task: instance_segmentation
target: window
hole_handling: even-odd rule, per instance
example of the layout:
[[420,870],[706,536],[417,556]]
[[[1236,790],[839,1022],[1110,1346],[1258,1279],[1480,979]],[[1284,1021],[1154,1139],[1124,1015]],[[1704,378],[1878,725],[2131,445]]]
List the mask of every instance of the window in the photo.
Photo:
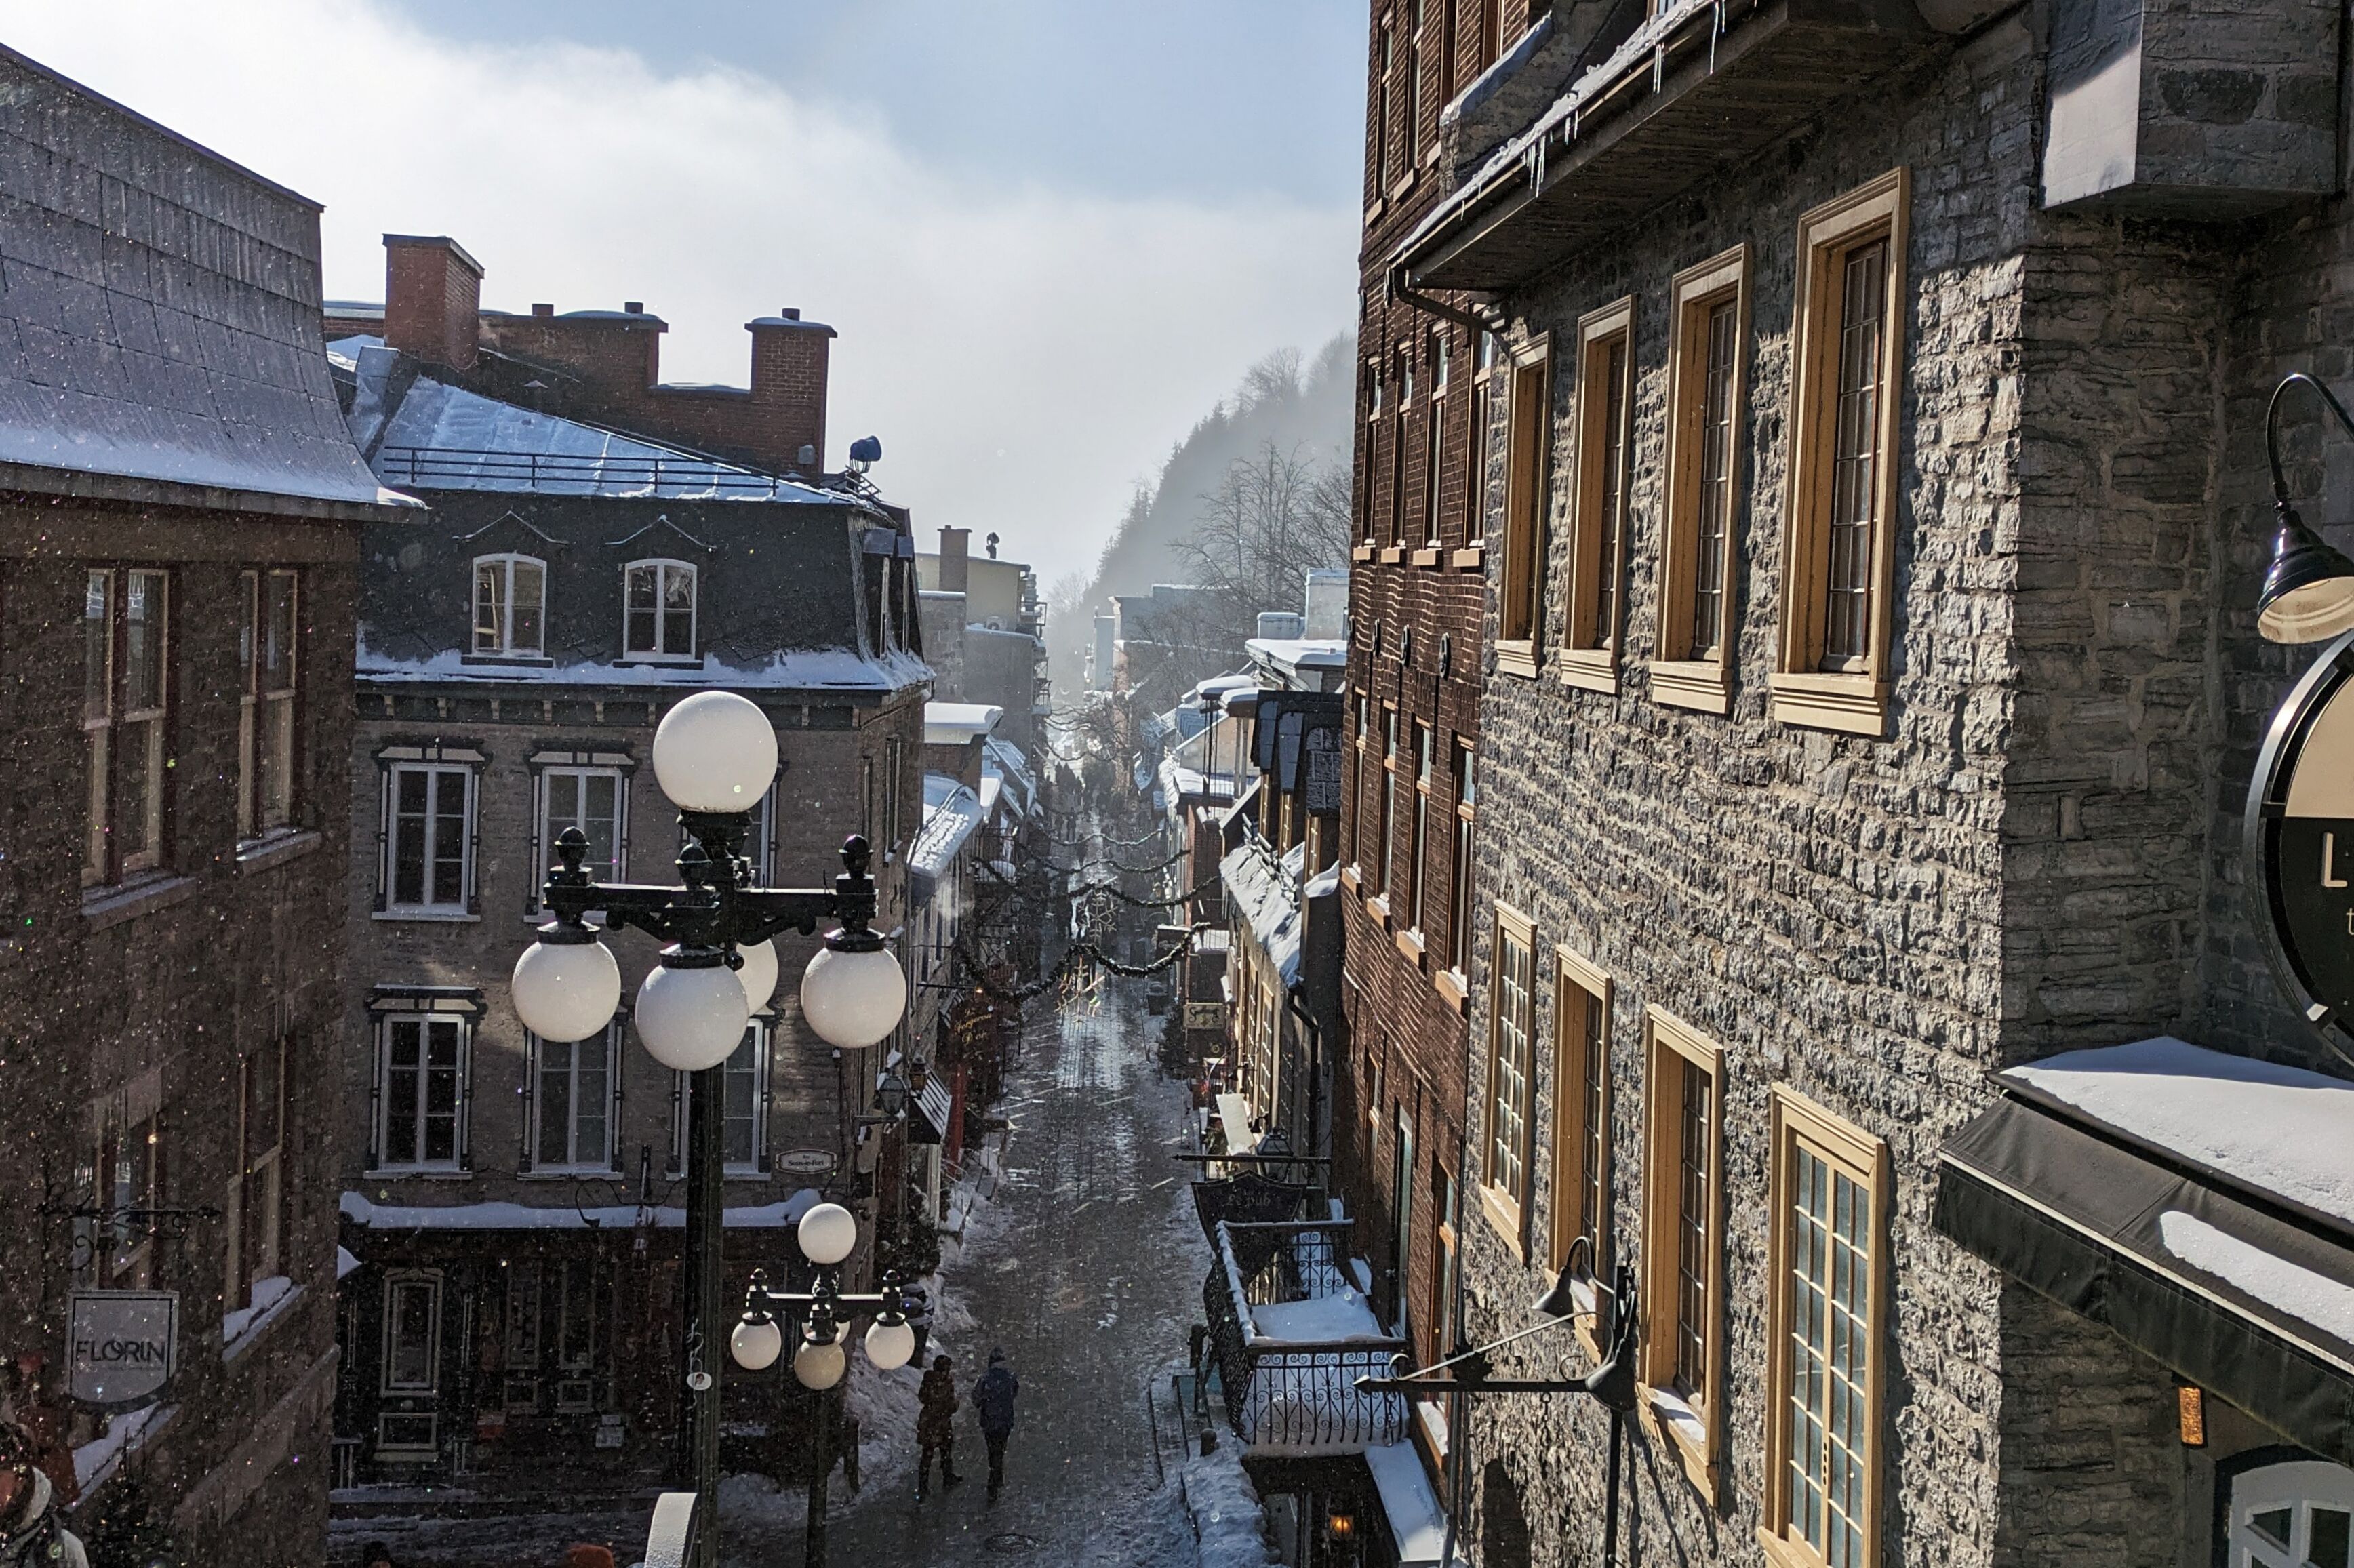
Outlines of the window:
[[170,709],[168,579],[162,571],[100,568],[86,576],[84,726],[90,758],[89,827],[82,882],[85,886],[114,883],[163,865],[165,825],[166,730]]
[[1390,424],[1386,541],[1393,548],[1403,544],[1405,512],[1407,422],[1415,398],[1414,368],[1411,352],[1401,349],[1396,355],[1398,397]]
[[895,849],[902,841],[902,801],[905,791],[904,763],[904,741],[894,736],[885,743],[886,759],[883,821],[885,850]]
[[680,561],[656,560],[633,563],[625,567],[625,658],[692,661],[696,653],[696,567]]
[[1370,859],[1368,884],[1376,895],[1386,893],[1388,863],[1394,842],[1397,788],[1396,775],[1401,760],[1399,743],[1399,715],[1394,707],[1384,706],[1383,755],[1378,772],[1380,808],[1378,815],[1380,836]]
[[111,1288],[146,1288],[149,1285],[155,1231],[153,1214],[161,1205],[161,1117],[152,1112],[138,1122],[111,1129],[102,1152],[101,1169],[106,1174],[109,1220],[107,1280]]
[[1541,587],[1545,557],[1544,522],[1549,465],[1551,383],[1548,340],[1541,338],[1517,353],[1511,371],[1503,550],[1499,595],[1498,668],[1507,673],[1532,675],[1536,673],[1535,643],[1542,620]]
[[[538,559],[514,554],[477,557],[474,563],[474,581],[472,651],[476,655],[537,657],[545,655],[546,564]],[[686,567],[689,612],[688,652],[692,651],[693,567]],[[638,567],[630,567],[632,609],[636,603]],[[658,575],[663,568],[656,563],[646,569]]]
[[[627,773],[614,767],[547,766],[541,769],[541,805],[540,859],[553,864],[555,842],[565,832],[577,826],[588,841],[583,866],[598,881],[622,881],[625,862]],[[532,893],[533,906],[537,907],[539,889]]]
[[1476,366],[1471,385],[1468,442],[1469,453],[1469,477],[1465,512],[1466,545],[1477,546],[1483,542],[1491,474],[1493,402],[1498,340],[1493,333],[1479,332]]
[[1374,538],[1374,476],[1379,471],[1381,418],[1384,410],[1384,372],[1379,359],[1366,361],[1365,370],[1366,385],[1364,453],[1357,496],[1357,533],[1360,544],[1370,546]]
[[1876,1560],[1880,1346],[1887,1250],[1884,1210],[1889,1171],[1886,1146],[1787,1088],[1776,1085],[1770,1100],[1772,1145],[1766,1498],[1765,1539],[1776,1563],[1811,1568],[1870,1568]]
[[1584,317],[1579,324],[1576,482],[1571,535],[1570,576],[1562,677],[1572,684],[1614,693],[1624,617],[1625,534],[1628,501],[1634,302],[1629,297]]
[[1460,1193],[1455,1176],[1434,1160],[1434,1207],[1438,1219],[1435,1228],[1431,1308],[1428,1319],[1433,1328],[1433,1349],[1442,1357],[1451,1352],[1458,1336],[1456,1306],[1460,1218]]
[[1528,1155],[1534,1033],[1533,924],[1520,912],[1500,903],[1497,906],[1487,1082],[1482,1209],[1517,1256],[1521,1255],[1529,1188]]
[[[1441,384],[1434,386],[1433,396],[1427,399],[1424,418],[1422,544],[1434,551],[1439,545],[1443,471],[1442,461],[1443,445],[1444,403],[1437,395]],[[1444,340],[1433,338],[1435,350]],[[1437,362],[1443,367],[1443,353]]]
[[1372,155],[1367,161],[1374,175],[1373,204],[1378,207],[1388,195],[1390,181],[1390,130],[1397,62],[1396,31],[1393,14],[1384,13],[1378,25],[1376,110],[1371,132]]
[[1649,674],[1653,694],[1659,702],[1720,714],[1729,713],[1738,431],[1743,393],[1742,344],[1746,335],[1746,247],[1739,247],[1678,274],[1671,288],[1670,417],[1659,643]]
[[[726,1171],[732,1176],[756,1176],[766,1170],[768,1110],[769,1102],[769,1041],[767,1025],[756,1020],[724,1065],[723,1144]],[[687,1168],[691,1089],[690,1075],[673,1074],[673,1137],[672,1168],[673,1174]]]
[[1391,1193],[1393,1218],[1392,1255],[1394,1317],[1399,1332],[1406,1331],[1406,1306],[1412,1247],[1413,1181],[1416,1158],[1415,1124],[1402,1104],[1393,1109],[1393,1176]]
[[382,870],[385,912],[398,914],[463,915],[472,908],[474,821],[474,770],[466,767],[398,762],[386,770],[386,848]]
[[1503,41],[1503,0],[1478,0],[1479,6],[1479,32],[1478,47],[1478,61],[1483,71],[1500,57]]
[[1645,1421],[1668,1435],[1696,1486],[1714,1498],[1720,1345],[1717,1324],[1722,1316],[1721,1054],[1718,1048],[1662,1009],[1647,1010],[1647,1131],[1644,1240],[1648,1331],[1642,1341],[1639,1373],[1647,1388]]
[[1403,162],[1402,178],[1411,180],[1419,160],[1423,95],[1423,69],[1426,0],[1406,0],[1409,16],[1404,62],[1406,83],[1404,125],[1402,129]]
[[1774,715],[1788,722],[1876,736],[1885,732],[1893,609],[1898,396],[1896,381],[1905,320],[1903,275],[1910,180],[1901,167],[1801,218],[1794,364],[1789,511],[1780,650],[1772,685]]
[[446,1016],[389,1016],[379,1019],[377,1168],[388,1170],[460,1170],[464,1160],[464,1111],[470,1022],[465,1018]]
[[[1611,1173],[1609,1032],[1610,980],[1601,970],[1566,948],[1556,948],[1551,1266],[1555,1272],[1569,1263],[1575,1241],[1583,1236],[1588,1246],[1579,1249],[1582,1274],[1591,1279],[1607,1280],[1611,1259],[1609,1211]],[[1600,1324],[1581,1321],[1579,1327],[1597,1347],[1606,1337]]]
[[1417,934],[1425,928],[1424,914],[1428,881],[1426,867],[1428,842],[1428,823],[1433,780],[1434,746],[1431,726],[1417,722],[1413,726],[1416,747],[1411,851],[1407,872],[1409,881],[1405,927]]
[[383,1351],[380,1392],[387,1394],[432,1393],[439,1389],[441,1279],[438,1272],[396,1273],[385,1278],[383,1302]]
[[2324,1460],[2300,1459],[2259,1466],[2231,1478],[2228,1559],[2230,1568],[2342,1568],[2354,1561],[2354,1470]]
[[1455,817],[1449,870],[1450,900],[1448,967],[1459,976],[1468,973],[1471,956],[1473,905],[1472,889],[1472,844],[1477,806],[1477,756],[1472,744],[1458,737],[1453,748]]
[[1439,14],[1439,69],[1440,98],[1442,101],[1451,99],[1456,91],[1458,69],[1458,0],[1443,0]]
[[291,570],[249,570],[240,574],[241,608],[239,630],[240,676],[239,761],[237,832],[241,841],[289,827],[293,819],[297,747],[296,715],[298,609],[298,575]]
[[1363,691],[1353,693],[1353,741],[1356,757],[1357,810],[1346,814],[1345,824],[1352,837],[1348,849],[1352,863],[1362,872],[1362,863],[1366,858],[1366,834],[1363,824],[1367,818],[1365,769],[1371,754],[1370,699]]
[[256,1282],[282,1275],[283,1152],[287,1089],[285,1075],[290,1055],[287,1041],[281,1037],[240,1058],[239,1065],[240,1173],[232,1186],[233,1201],[229,1216],[233,1271],[226,1301],[233,1304],[248,1300]]
[[620,1075],[614,1071],[616,1053],[610,1027],[577,1042],[555,1042],[528,1038],[532,1064],[531,1167],[539,1171],[585,1170],[604,1171],[611,1169]]

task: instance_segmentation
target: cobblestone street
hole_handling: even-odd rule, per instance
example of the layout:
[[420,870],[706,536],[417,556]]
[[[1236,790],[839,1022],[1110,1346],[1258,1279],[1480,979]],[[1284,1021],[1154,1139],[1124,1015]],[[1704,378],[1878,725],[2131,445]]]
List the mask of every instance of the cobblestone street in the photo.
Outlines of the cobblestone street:
[[[957,1451],[964,1485],[914,1501],[912,1429],[892,1433],[882,1463],[871,1463],[864,1491],[844,1504],[837,1473],[830,1560],[843,1564],[923,1563],[934,1568],[1025,1560],[1057,1564],[1192,1564],[1193,1539],[1173,1487],[1160,1487],[1143,1399],[1151,1372],[1183,1358],[1208,1255],[1189,1199],[1187,1169],[1169,1157],[1179,1146],[1186,1088],[1161,1075],[1152,1050],[1160,1024],[1135,1004],[1140,985],[1110,980],[1102,1012],[1044,1015],[1031,1026],[1023,1066],[1002,1107],[1010,1124],[994,1200],[982,1202],[942,1268],[948,1297],[971,1317],[970,1328],[951,1318],[934,1343],[954,1357],[960,1396]],[[986,1460],[968,1395],[991,1346],[1003,1348],[1023,1385],[1004,1494],[994,1509],[986,1506]],[[801,1563],[801,1495],[780,1493],[759,1523],[730,1522],[728,1559],[748,1568],[790,1568]],[[1176,1444],[1165,1380],[1159,1403],[1160,1436],[1172,1480]]]

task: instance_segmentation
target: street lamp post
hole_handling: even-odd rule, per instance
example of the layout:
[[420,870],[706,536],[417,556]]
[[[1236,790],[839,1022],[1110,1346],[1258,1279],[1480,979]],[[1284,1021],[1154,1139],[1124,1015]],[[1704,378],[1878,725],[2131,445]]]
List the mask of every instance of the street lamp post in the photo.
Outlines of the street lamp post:
[[906,1365],[915,1352],[915,1334],[907,1320],[907,1305],[897,1273],[886,1271],[877,1294],[844,1294],[840,1287],[841,1267],[857,1244],[855,1218],[841,1205],[821,1202],[801,1218],[798,1232],[801,1248],[816,1270],[811,1290],[798,1294],[770,1288],[764,1271],[755,1270],[748,1287],[744,1312],[730,1336],[730,1352],[738,1365],[755,1372],[772,1366],[782,1351],[784,1336],[775,1319],[779,1310],[801,1317],[802,1328],[791,1365],[795,1380],[819,1394],[816,1417],[818,1436],[809,1493],[804,1568],[823,1568],[826,1559],[826,1490],[832,1467],[832,1391],[847,1373],[847,1354],[842,1340],[847,1317],[862,1310],[876,1313],[863,1340],[869,1361],[885,1372]]
[[877,906],[868,842],[853,834],[841,850],[843,871],[830,888],[757,888],[743,851],[753,813],[778,772],[776,732],[756,705],[734,694],[705,691],[679,702],[659,725],[652,754],[656,779],[691,841],[676,859],[682,886],[597,882],[584,867],[588,841],[577,827],[560,834],[543,900],[554,916],[515,964],[510,991],[521,1022],[544,1041],[585,1039],[605,1029],[621,1000],[619,967],[587,915],[601,911],[607,927],[636,927],[668,944],[639,989],[633,1014],[638,1034],[659,1064],[689,1075],[688,1199],[684,1241],[689,1285],[682,1374],[688,1396],[688,1467],[695,1482],[694,1568],[716,1564],[720,1393],[716,1337],[724,1316],[724,1065],[743,1038],[752,1012],[767,1004],[779,973],[772,938],[790,929],[812,934],[822,919],[839,919],[801,977],[801,1008],[811,1027],[831,1045],[847,1052],[875,1046],[896,1027],[906,1007],[905,976],[872,924]]

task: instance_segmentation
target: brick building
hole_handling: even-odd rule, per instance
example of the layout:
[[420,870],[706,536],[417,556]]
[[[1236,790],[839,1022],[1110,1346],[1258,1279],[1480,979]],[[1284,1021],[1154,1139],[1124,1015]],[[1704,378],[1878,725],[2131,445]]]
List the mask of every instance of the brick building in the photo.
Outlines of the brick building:
[[[349,779],[351,970],[342,1001],[345,1101],[343,1475],[366,1481],[491,1474],[510,1489],[632,1486],[663,1469],[676,1429],[684,1085],[634,1045],[625,1012],[603,1036],[567,1044],[530,1038],[506,999],[507,978],[534,926],[555,835],[578,825],[600,878],[671,883],[679,832],[648,766],[654,730],[671,702],[699,689],[734,690],[760,705],[779,730],[780,768],[751,836],[756,877],[775,885],[822,885],[851,832],[875,842],[883,928],[909,920],[907,849],[922,824],[926,691],[908,521],[854,476],[781,477],[505,400],[455,365],[356,334],[331,344],[354,435],[380,472],[403,471],[435,509],[433,529],[364,540]],[[861,1274],[875,1265],[875,1218],[915,1223],[926,1211],[875,1192],[874,1062],[844,1061],[803,1027],[793,998],[815,938],[779,939],[779,979],[727,1067],[728,1266],[794,1277],[790,1223],[822,1192],[862,1213]],[[454,243],[394,238],[387,291],[467,296],[478,274]],[[625,934],[614,942],[629,995],[656,955],[652,939]],[[728,1383],[737,1415],[767,1420],[774,1393],[740,1375]],[[455,281],[435,291],[413,276],[427,253]],[[461,339],[474,315],[451,313]]]
[[[2353,1327],[2183,1238],[2236,1223],[2325,1293],[2354,1288],[2354,1215],[2297,1173],[2344,1163],[2346,1075],[2274,985],[2242,855],[2242,810],[2263,726],[2306,658],[2259,641],[2253,616],[2264,537],[2264,398],[2288,370],[2343,380],[2348,239],[2338,14],[2299,3],[2224,14],[2158,0],[2094,12],[1977,5],[1686,4],[1558,6],[1524,22],[1498,64],[1457,86],[1426,154],[1445,197],[1369,247],[1367,276],[1473,298],[1498,323],[1480,640],[1479,791],[1460,1260],[1467,1339],[1522,1330],[1558,1269],[1584,1275],[1588,1316],[1498,1355],[1499,1373],[1555,1375],[1592,1365],[1612,1265],[1632,1266],[1641,1297],[1627,1522],[1646,1559],[1818,1563],[2281,1561],[2329,1544],[2354,1510],[2346,1402]],[[1453,1517],[1483,1568],[1598,1560],[1606,1500],[1606,1414],[1590,1401],[1520,1395],[1462,1401]],[[2291,490],[2310,498],[2347,468],[2298,413],[2290,429]],[[2059,1179],[2080,1161],[2148,1212],[2108,1218]],[[2308,1107],[2323,1138],[2258,1105],[2250,1083]],[[1373,513],[1395,463],[1373,447]]]
[[[0,231],[6,235],[0,362],[0,1355],[11,1373],[8,1412],[72,1448],[53,1468],[82,1535],[119,1539],[134,1475],[148,1513],[194,1561],[292,1566],[323,1560],[334,1365],[334,1197],[342,1130],[332,1115],[302,1116],[337,1093],[355,565],[363,524],[411,536],[345,434],[320,347],[319,207],[7,50],[0,50]],[[164,1292],[176,1298],[176,1371],[144,1406],[69,1405],[69,1296],[95,1289]]]

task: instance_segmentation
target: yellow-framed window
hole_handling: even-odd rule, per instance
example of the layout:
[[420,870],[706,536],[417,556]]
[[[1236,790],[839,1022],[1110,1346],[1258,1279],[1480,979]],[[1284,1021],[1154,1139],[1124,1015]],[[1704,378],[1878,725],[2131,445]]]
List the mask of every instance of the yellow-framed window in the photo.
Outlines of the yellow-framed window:
[[[1550,1268],[1558,1273],[1577,1251],[1581,1275],[1588,1280],[1606,1280],[1611,1264],[1610,1226],[1612,1165],[1610,1034],[1611,979],[1600,967],[1564,946],[1555,948],[1553,1170]],[[1601,1337],[1589,1319],[1579,1324],[1597,1344]]]
[[1646,1138],[1643,1296],[1646,1328],[1639,1356],[1645,1424],[1677,1452],[1691,1479],[1712,1501],[1716,1494],[1723,1369],[1723,1052],[1694,1028],[1661,1008],[1646,1009]]
[[1536,644],[1543,621],[1542,590],[1545,556],[1545,521],[1550,476],[1552,383],[1549,337],[1540,336],[1514,350],[1510,376],[1503,556],[1499,576],[1498,668],[1506,673],[1533,676],[1536,670]]
[[1738,552],[1739,465],[1746,361],[1748,250],[1744,244],[1679,273],[1671,284],[1669,418],[1659,641],[1650,672],[1653,694],[1659,702],[1720,714],[1730,712],[1732,651]]
[[1483,1211],[1517,1257],[1523,1252],[1529,1194],[1530,1130],[1536,1033],[1533,922],[1520,910],[1498,904],[1491,961],[1491,983],[1480,1196]]
[[1577,327],[1576,461],[1562,677],[1569,683],[1614,692],[1625,613],[1625,546],[1631,482],[1631,434],[1634,395],[1634,300],[1628,296],[1581,318]]

